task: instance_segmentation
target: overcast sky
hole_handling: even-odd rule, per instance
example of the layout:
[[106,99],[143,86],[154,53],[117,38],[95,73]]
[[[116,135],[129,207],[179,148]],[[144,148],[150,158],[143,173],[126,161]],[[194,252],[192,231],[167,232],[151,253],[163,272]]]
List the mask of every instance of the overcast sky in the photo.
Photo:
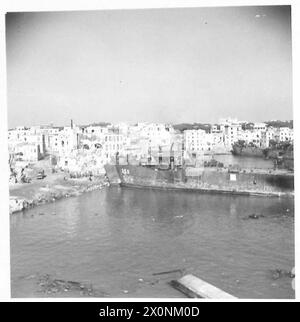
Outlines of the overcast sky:
[[290,6],[248,7],[169,9],[34,13],[9,13],[6,17],[8,92],[8,126],[50,124],[65,125],[72,118],[77,125],[103,121],[114,122],[126,121],[132,123],[140,121],[181,123],[186,122],[215,122],[222,117],[230,116],[245,120],[260,121],[274,119],[292,119],[292,75]]

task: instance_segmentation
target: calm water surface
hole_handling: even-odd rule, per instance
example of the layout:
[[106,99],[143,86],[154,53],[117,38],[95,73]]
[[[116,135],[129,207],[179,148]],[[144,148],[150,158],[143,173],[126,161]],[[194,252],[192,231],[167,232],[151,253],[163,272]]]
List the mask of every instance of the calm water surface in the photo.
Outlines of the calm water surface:
[[[294,298],[294,292],[291,286],[292,279],[286,277],[273,281],[271,269],[283,269],[289,271],[294,267],[294,211],[293,200],[272,198],[213,195],[196,193],[141,190],[114,187],[110,187],[35,208],[31,210],[11,216],[11,273],[13,297],[40,296],[34,289],[24,285],[24,278],[37,274],[50,274],[56,278],[92,283],[94,288],[106,292],[112,297],[182,297],[183,295],[168,285],[170,279],[180,277],[167,275],[153,276],[154,273],[176,269],[185,269],[186,273],[191,273],[238,297],[245,298]],[[253,213],[264,214],[263,218],[256,220],[246,218]]]

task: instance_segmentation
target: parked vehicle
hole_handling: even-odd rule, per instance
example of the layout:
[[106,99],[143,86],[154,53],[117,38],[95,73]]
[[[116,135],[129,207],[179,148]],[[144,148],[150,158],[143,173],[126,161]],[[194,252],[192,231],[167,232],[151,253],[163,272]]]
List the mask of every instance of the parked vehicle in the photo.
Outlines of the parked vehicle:
[[36,178],[40,180],[45,178],[46,176],[44,172],[44,170],[40,171],[39,171]]

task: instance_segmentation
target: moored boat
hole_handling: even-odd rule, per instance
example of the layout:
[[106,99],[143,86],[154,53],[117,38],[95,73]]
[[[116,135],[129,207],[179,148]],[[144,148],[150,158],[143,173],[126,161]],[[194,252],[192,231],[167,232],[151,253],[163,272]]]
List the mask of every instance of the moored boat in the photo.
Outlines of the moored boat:
[[148,166],[124,164],[105,165],[107,176],[110,182],[119,184],[122,186],[140,188],[166,189],[218,193],[224,193],[246,195],[283,196],[294,196],[294,176],[293,172],[282,169],[242,169],[237,166],[227,167],[197,167],[171,166],[167,169],[163,169],[158,166]]

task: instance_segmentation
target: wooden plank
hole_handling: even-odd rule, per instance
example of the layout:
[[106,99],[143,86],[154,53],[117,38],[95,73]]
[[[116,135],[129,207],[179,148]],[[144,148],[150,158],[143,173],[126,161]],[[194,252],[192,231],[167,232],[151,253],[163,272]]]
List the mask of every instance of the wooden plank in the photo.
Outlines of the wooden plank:
[[190,274],[188,274],[177,280],[171,281],[172,286],[185,294],[189,297],[197,298],[220,299],[235,299],[237,298],[212,285]]

